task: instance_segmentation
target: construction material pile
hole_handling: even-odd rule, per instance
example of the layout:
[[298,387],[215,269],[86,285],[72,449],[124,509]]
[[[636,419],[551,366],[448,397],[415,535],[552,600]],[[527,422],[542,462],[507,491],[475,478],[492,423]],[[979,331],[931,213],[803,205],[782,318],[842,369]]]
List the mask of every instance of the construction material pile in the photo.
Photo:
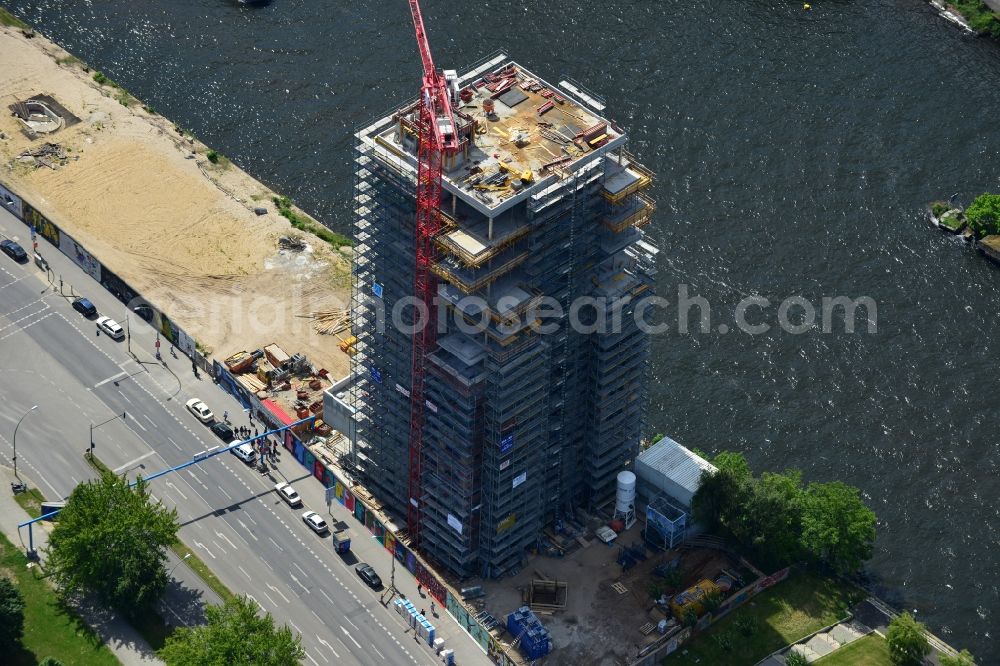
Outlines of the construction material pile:
[[[51,169],[55,170],[61,166],[65,166],[69,162],[70,158],[66,153],[60,144],[52,143],[45,143],[38,148],[25,150],[18,154],[17,158],[18,162],[30,164],[37,168],[40,166],[45,166]],[[79,159],[77,156],[72,159]]]
[[314,328],[317,333],[324,335],[337,335],[347,330],[350,325],[350,316],[349,311],[345,308],[335,308],[335,309],[323,311],[315,311],[305,315],[297,315],[301,317],[312,319]]

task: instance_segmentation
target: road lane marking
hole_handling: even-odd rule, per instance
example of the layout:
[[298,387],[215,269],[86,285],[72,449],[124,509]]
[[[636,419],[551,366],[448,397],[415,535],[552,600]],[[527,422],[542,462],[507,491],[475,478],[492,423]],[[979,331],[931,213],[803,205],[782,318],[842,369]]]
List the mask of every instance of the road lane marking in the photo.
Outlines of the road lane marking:
[[182,449],[170,436],[166,436],[166,439],[172,443],[179,451],[182,451]]
[[295,583],[301,587],[307,595],[310,591],[307,587],[303,585],[297,577],[289,572],[289,575]]
[[205,550],[213,559],[217,559],[215,555],[202,543],[197,541],[194,541],[195,545]]
[[302,631],[293,623],[289,620],[289,624],[294,628],[299,635],[302,635]]
[[124,371],[117,374],[107,378],[95,384],[92,388],[95,389],[100,387],[110,382],[115,381],[128,375]]
[[317,666],[319,666],[319,665],[308,652],[304,652],[306,656],[311,662]]
[[266,587],[280,596],[286,603],[290,603],[289,602],[288,598],[277,588],[268,583],[264,583]]
[[372,647],[379,656],[384,660],[385,660],[385,656],[380,652],[376,646],[372,642]]
[[345,635],[360,649],[363,649],[361,645],[360,645],[349,631],[340,624],[340,627]]
[[213,538],[212,542],[222,553],[225,556],[226,552],[222,546],[216,541]]
[[267,611],[263,606],[253,595],[248,593],[247,596],[249,598],[256,603],[266,615]]
[[142,414],[142,415],[150,424],[154,429],[158,427],[156,423],[147,415],[146,414]]
[[346,621],[353,627],[357,630],[359,630],[359,629],[348,617],[344,616],[343,619]]
[[227,498],[227,499],[231,500],[233,499],[231,495],[220,485],[218,488]]
[[319,643],[329,648],[337,659],[340,659],[340,656],[333,647],[332,645],[323,639],[317,634],[317,639]]
[[248,572],[240,565],[238,565],[238,567],[242,573],[247,576],[248,579],[252,580],[252,578]]
[[188,500],[187,496],[182,493],[177,487],[176,485],[169,481],[166,481],[165,484],[166,485],[170,487],[181,496],[184,500]]
[[216,530],[215,534],[219,537],[223,539],[235,550],[239,549],[238,548],[231,540],[222,533]]
[[132,414],[128,414],[128,417],[130,417],[136,425],[140,428],[145,432],[148,432],[148,429],[139,421]]
[[[244,530],[256,541],[258,541],[258,539],[253,533],[241,519],[237,518],[237,521]],[[220,488],[221,490],[221,485]]]
[[292,562],[292,566],[296,567],[304,577],[308,578],[309,576],[296,562]]
[[114,473],[117,474],[121,473],[125,469],[129,468],[143,460],[151,456],[155,455],[155,451],[151,450],[145,454],[134,459],[124,464],[113,470]]
[[[332,598],[321,588],[319,588],[319,590],[323,595],[331,604],[332,605],[336,606],[336,605]],[[352,626],[354,626],[353,623]]]
[[[263,593],[265,597],[267,597],[270,602],[271,602],[277,609],[278,605],[267,593],[267,592],[262,590],[261,592]],[[272,587],[269,584],[268,587]]]
[[[121,395],[123,399],[132,404],[132,401],[119,389],[117,392]],[[133,420],[135,420],[135,418],[133,415]]]
[[273,538],[269,536],[268,538],[272,543],[278,550],[283,552],[285,550],[276,542],[275,542]]
[[320,623],[325,625],[325,624],[322,619],[314,610],[310,609],[309,608],[310,611],[314,616]]

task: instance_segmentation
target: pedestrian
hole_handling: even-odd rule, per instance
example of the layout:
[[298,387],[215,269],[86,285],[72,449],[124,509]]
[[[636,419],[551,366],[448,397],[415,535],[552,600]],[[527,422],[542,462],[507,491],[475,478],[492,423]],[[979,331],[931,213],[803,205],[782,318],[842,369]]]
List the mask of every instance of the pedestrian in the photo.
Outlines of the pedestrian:
[[259,436],[259,432],[257,428],[255,426],[254,430],[254,434],[255,436]]
[[435,605],[433,601],[432,600],[430,604],[431,612],[436,618]]
[[422,584],[418,583],[417,589],[418,593],[418,595],[422,595]]
[[224,410],[223,417],[224,421],[227,422],[229,421],[228,416],[228,410]]
[[426,610],[422,608],[420,612],[420,613],[422,616],[426,616]]

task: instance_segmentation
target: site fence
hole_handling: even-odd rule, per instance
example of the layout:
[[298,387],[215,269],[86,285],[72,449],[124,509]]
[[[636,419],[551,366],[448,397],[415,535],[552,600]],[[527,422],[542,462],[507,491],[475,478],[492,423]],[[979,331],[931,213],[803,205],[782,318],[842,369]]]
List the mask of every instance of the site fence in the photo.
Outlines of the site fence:
[[735,593],[722,602],[716,611],[704,614],[693,627],[682,627],[674,630],[672,634],[666,634],[660,642],[647,647],[629,666],[653,666],[712,625],[762,592],[787,579],[791,570],[789,566],[771,575],[761,577]]
[[[444,581],[421,557],[398,538],[395,529],[380,511],[354,492],[353,487],[339,469],[329,466],[326,461],[311,450],[308,442],[302,442],[301,434],[286,429],[281,445],[306,469],[332,493],[332,498],[348,510],[396,560],[410,572],[423,587],[455,620],[498,666],[515,666],[520,663],[509,655],[506,647],[484,627],[477,618],[478,611],[467,607],[461,596]],[[255,417],[264,425],[274,429],[284,425],[279,417],[256,395],[246,389],[222,363],[213,360],[212,373],[218,384],[237,399],[245,408],[253,410]]]
[[204,371],[209,371],[211,367],[209,360],[197,349],[197,342],[155,305],[146,299],[93,255],[84,247],[36,208],[6,185],[0,181],[0,206],[7,210],[27,226],[31,235],[32,252],[38,255],[38,235],[69,258],[87,274],[120,300],[130,310],[153,326],[168,342],[188,356]]

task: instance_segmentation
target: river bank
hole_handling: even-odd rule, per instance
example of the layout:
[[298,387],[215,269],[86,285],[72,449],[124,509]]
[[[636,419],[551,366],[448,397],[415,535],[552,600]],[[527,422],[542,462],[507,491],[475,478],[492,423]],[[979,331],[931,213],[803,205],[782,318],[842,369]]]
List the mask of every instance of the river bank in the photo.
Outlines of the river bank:
[[1000,0],[929,0],[930,4],[936,9],[941,17],[969,32],[978,35],[987,35],[1000,41]]
[[[275,341],[295,352],[302,352],[336,376],[347,372],[347,359],[336,347],[337,340],[317,333],[304,315],[347,305],[350,247],[340,248],[339,238],[330,234],[336,246],[302,229],[323,227],[300,210],[287,207],[280,196],[74,56],[38,33],[15,25],[0,28],[0,104],[14,112],[0,116],[0,182],[29,202],[196,339],[203,350],[254,348]],[[48,134],[47,122],[24,123],[15,116],[37,112],[23,103],[33,99],[46,100],[56,130]],[[305,251],[279,248],[279,240],[291,234],[305,240]]]

